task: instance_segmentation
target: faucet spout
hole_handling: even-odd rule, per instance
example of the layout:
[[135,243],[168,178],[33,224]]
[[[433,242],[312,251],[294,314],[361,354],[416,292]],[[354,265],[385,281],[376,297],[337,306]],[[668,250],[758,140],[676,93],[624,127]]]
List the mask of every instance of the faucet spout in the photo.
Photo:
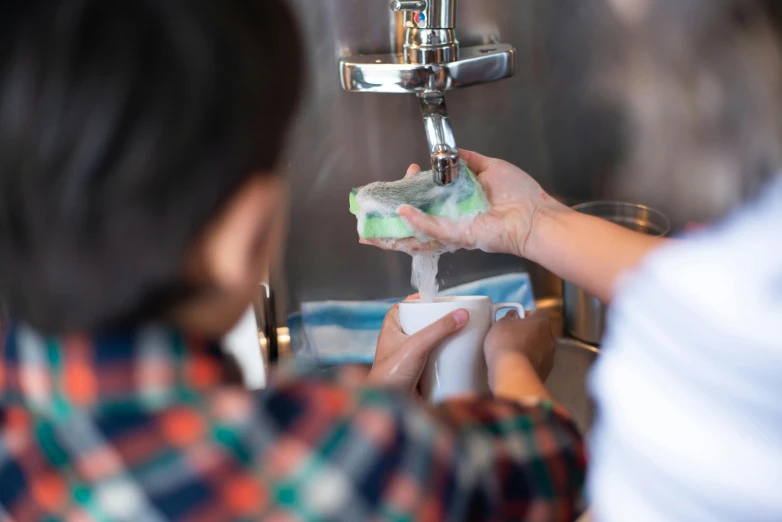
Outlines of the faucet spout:
[[408,93],[416,94],[419,99],[430,151],[434,182],[439,185],[448,185],[459,177],[459,153],[448,116],[444,95],[446,91],[492,82],[514,76],[516,51],[511,45],[496,43],[462,48],[456,38],[458,0],[392,0],[390,6],[393,12],[403,12],[404,16],[396,17],[396,31],[406,30],[404,45],[393,54],[345,56],[340,61],[342,87],[349,92]]
[[420,103],[425,129],[430,150],[433,173],[435,183],[442,186],[450,184],[458,178],[459,172],[459,153],[449,119],[444,94],[440,93],[420,95]]

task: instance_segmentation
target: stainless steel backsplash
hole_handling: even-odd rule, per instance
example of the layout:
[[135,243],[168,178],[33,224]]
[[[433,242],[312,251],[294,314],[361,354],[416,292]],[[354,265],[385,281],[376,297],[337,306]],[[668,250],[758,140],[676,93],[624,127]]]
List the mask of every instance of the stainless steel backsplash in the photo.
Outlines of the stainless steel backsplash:
[[[296,311],[302,301],[329,299],[375,299],[410,294],[410,256],[358,245],[355,219],[348,211],[349,190],[373,181],[399,179],[412,161],[427,167],[428,155],[418,102],[412,95],[349,94],[340,89],[337,60],[344,54],[389,52],[400,38],[386,0],[291,0],[298,11],[308,54],[308,90],[292,135],[286,163],[291,182],[292,204],[286,262],[275,283],[281,311]],[[604,195],[621,146],[619,121],[613,108],[599,103],[594,95],[594,57],[611,34],[606,10],[599,0],[460,0],[457,36],[463,45],[505,41],[517,47],[517,70],[515,78],[447,94],[450,115],[459,146],[508,160],[531,173],[552,194],[575,203]],[[558,283],[544,271],[516,258],[473,252],[461,252],[443,256],[440,267],[445,286],[511,271],[531,270],[538,295],[558,293]]]

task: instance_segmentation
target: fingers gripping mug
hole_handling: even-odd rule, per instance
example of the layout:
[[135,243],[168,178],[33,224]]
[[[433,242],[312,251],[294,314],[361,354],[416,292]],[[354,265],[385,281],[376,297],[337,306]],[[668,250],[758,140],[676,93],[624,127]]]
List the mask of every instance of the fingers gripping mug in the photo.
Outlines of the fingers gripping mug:
[[435,349],[430,356],[421,378],[420,387],[423,397],[431,402],[438,403],[454,396],[470,393],[489,393],[488,375],[483,346],[487,333],[496,319],[497,312],[503,309],[515,309],[522,318],[525,313],[522,305],[515,303],[503,303],[493,304],[490,297],[472,296],[470,297],[441,297],[430,303],[423,303],[417,300],[400,303],[399,317],[402,329],[406,335],[413,335],[448,314],[459,309],[467,309],[470,314],[469,321],[462,330],[451,336]]

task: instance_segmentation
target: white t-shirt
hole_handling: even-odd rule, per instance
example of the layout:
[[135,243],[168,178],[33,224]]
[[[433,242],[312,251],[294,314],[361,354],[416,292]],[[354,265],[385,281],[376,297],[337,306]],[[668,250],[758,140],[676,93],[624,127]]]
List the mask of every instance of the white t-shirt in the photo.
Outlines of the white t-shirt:
[[591,389],[597,403],[597,420],[591,436],[589,494],[594,516],[598,522],[701,521],[782,522],[782,181],[768,188],[763,198],[716,229],[670,245],[652,254],[638,270],[623,280],[613,307],[603,351],[591,377]]

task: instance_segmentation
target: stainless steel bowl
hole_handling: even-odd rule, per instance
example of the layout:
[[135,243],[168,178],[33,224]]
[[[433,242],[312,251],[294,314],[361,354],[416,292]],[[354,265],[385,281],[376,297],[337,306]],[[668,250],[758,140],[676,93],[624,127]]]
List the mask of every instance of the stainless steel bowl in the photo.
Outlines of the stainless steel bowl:
[[[568,282],[563,283],[563,308],[565,329],[573,337],[589,344],[599,345],[604,332],[607,307],[595,297]],[[652,236],[665,236],[670,233],[671,225],[669,219],[659,211],[642,205],[619,202],[602,201],[580,204],[572,208],[579,212],[608,220],[629,229]]]

